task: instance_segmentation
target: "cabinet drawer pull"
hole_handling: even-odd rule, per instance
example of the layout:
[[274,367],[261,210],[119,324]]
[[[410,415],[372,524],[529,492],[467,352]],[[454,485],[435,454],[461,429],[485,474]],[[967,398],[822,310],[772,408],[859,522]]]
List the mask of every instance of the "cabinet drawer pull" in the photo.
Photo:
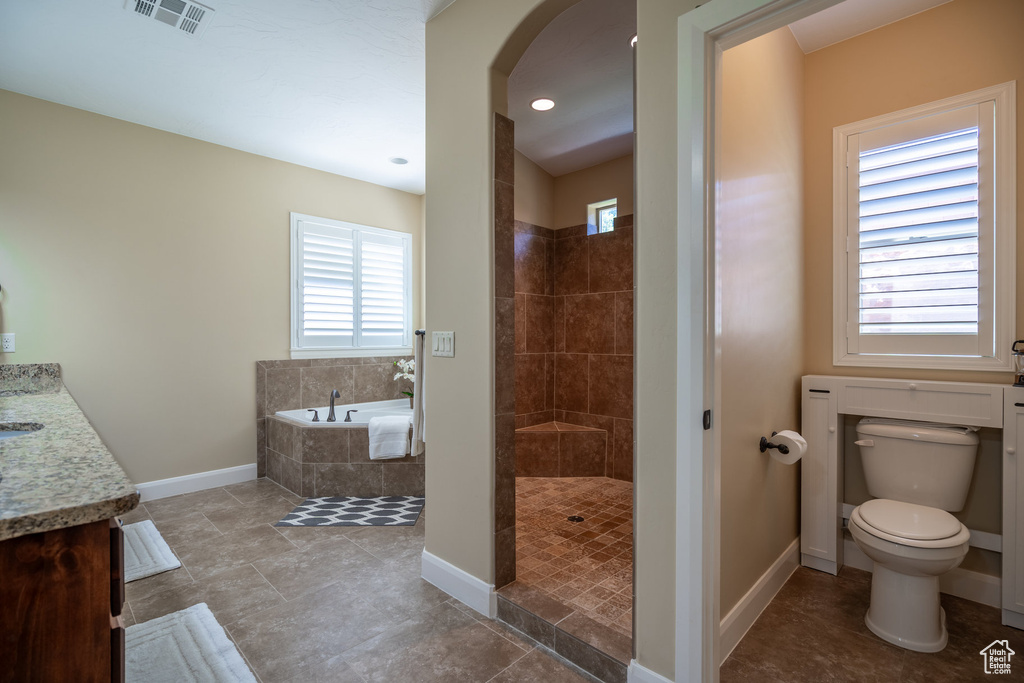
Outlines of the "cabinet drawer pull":
[[1006,453],[1010,455],[1014,455],[1016,451],[1014,447],[1009,447],[1007,448],[1006,449]]

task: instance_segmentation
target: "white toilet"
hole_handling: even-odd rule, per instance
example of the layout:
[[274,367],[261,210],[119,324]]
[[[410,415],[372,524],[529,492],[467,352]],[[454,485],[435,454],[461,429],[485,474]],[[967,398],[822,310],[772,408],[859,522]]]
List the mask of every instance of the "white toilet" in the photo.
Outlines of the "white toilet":
[[868,491],[875,498],[853,509],[848,526],[856,545],[874,562],[869,610],[865,617],[866,626],[880,638],[907,649],[923,652],[938,652],[947,645],[946,617],[939,600],[939,576],[959,566],[968,551],[970,534],[967,528],[948,512],[963,509],[973,472],[980,437],[971,428],[930,423],[864,418],[857,425],[858,440]]

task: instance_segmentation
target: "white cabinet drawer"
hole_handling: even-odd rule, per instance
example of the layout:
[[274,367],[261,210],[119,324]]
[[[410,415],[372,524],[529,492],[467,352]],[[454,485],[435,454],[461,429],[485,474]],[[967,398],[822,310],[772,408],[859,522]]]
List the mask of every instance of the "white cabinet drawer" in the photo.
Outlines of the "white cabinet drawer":
[[888,380],[863,380],[842,378],[838,382],[839,412],[844,414],[939,422],[985,427],[1001,428],[1003,423],[1003,385],[967,383],[946,383],[926,381]]

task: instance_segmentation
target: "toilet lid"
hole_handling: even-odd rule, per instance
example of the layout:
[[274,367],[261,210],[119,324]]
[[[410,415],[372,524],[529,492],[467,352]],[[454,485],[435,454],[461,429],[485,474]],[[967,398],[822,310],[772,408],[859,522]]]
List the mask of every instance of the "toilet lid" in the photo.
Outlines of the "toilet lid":
[[862,520],[874,528],[891,535],[914,540],[936,540],[952,537],[961,531],[962,525],[958,520],[946,511],[926,506],[885,499],[876,499],[865,502],[858,508]]

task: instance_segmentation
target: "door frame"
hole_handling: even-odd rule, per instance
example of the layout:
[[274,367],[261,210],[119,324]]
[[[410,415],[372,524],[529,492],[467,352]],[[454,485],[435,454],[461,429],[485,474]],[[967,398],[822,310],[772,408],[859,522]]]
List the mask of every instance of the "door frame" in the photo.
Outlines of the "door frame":
[[[720,141],[722,52],[841,2],[837,0],[717,0],[679,16],[677,30],[677,262],[679,266],[677,301],[676,576],[675,681],[719,681],[720,631],[721,436],[718,425],[721,408],[721,323],[719,263],[716,245],[716,183]],[[703,427],[704,411],[711,410],[710,430]],[[701,443],[700,457],[696,457],[689,445]],[[689,381],[700,376],[701,382]]]

